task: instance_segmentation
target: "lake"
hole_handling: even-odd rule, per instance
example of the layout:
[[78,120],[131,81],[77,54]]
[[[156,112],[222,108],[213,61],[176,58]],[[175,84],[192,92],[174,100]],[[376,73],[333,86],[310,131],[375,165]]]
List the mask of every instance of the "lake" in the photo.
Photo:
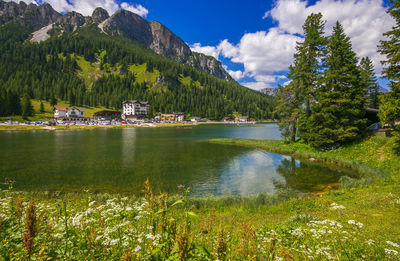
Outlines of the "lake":
[[206,195],[243,195],[266,192],[272,193],[282,187],[289,187],[305,192],[320,191],[329,186],[334,186],[342,175],[353,176],[357,175],[349,170],[308,161],[297,160],[290,157],[259,150],[235,146],[208,143],[209,139],[226,138],[280,139],[280,133],[276,124],[262,124],[261,127],[238,127],[222,125],[205,125],[195,126],[191,129],[161,128],[139,128],[75,130],[7,132],[0,132],[0,181],[7,177],[16,181],[15,188],[19,190],[80,191],[85,187],[95,192],[139,193],[147,177],[157,192],[176,192],[178,185],[190,186],[195,196]]

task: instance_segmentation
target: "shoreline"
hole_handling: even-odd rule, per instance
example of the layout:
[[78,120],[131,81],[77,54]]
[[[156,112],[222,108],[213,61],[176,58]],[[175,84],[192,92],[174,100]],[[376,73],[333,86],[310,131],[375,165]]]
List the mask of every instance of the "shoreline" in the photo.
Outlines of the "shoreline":
[[[257,123],[235,123],[213,122],[199,122],[197,123],[162,123],[152,124],[130,125],[66,125],[46,126],[28,125],[24,124],[14,125],[4,124],[0,124],[0,131],[22,131],[43,130],[47,130],[51,131],[58,130],[87,130],[103,128],[105,129],[116,128],[153,128],[176,127],[188,127],[204,125],[210,125],[214,124],[219,125],[225,125],[233,127],[258,127],[262,126]],[[274,123],[273,121],[269,123]]]

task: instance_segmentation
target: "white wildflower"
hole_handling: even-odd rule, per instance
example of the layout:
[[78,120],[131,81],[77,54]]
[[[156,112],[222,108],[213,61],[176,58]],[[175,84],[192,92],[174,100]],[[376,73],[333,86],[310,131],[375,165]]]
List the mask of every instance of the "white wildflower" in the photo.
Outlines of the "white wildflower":
[[394,255],[397,256],[398,255],[398,251],[394,250],[388,249],[385,248],[385,253],[390,256]]
[[134,250],[135,252],[139,252],[141,249],[140,245],[139,247],[138,245]]
[[94,203],[95,205],[96,201],[92,201],[88,204],[90,208]]
[[337,203],[332,203],[331,205],[331,209],[335,210],[340,209],[345,209],[345,207],[341,205],[335,204]]
[[122,201],[124,201],[128,200],[128,197],[125,197],[121,198]]
[[349,220],[348,223],[348,224],[352,224],[355,225],[356,223],[357,222],[353,220]]
[[389,241],[386,241],[386,243],[394,247],[399,248],[400,247],[399,244]]
[[370,239],[366,241],[366,244],[371,245],[373,245],[375,241],[371,239]]

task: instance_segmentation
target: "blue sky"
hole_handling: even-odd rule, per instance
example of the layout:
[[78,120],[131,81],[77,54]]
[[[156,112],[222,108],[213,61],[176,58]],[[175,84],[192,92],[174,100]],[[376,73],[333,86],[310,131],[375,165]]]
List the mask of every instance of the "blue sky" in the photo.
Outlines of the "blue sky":
[[[291,62],[294,41],[301,40],[301,25],[304,20],[305,14],[312,12],[322,12],[325,19],[331,19],[327,23],[327,34],[331,28],[333,23],[339,20],[347,27],[349,35],[353,41],[354,48],[360,57],[369,55],[374,61],[377,75],[381,73],[380,57],[376,54],[376,46],[378,42],[382,38],[381,34],[393,25],[391,18],[385,13],[388,1],[374,0],[317,0],[306,1],[302,0],[246,1],[230,1],[226,0],[212,1],[185,1],[181,0],[169,1],[142,0],[129,3],[133,5],[139,4],[148,9],[147,20],[158,20],[169,28],[191,46],[196,51],[212,54],[226,66],[228,70],[241,73],[233,74],[239,82],[252,88],[259,89],[263,87],[275,87],[288,81],[284,76],[287,74],[287,67]],[[263,66],[263,59],[257,60],[257,55],[263,56],[266,48],[260,48],[259,54],[246,50],[246,46],[239,46],[242,39],[242,44],[253,44],[256,49],[258,40],[260,45],[273,42],[282,43],[282,49],[290,52],[290,56],[286,55],[278,56],[266,54],[272,63],[265,70],[258,68]],[[240,50],[238,54],[231,56],[223,54],[224,49],[217,48],[224,39],[230,44]],[[286,66],[279,64],[275,70],[273,62],[275,59],[280,62],[285,61]],[[272,38],[271,31],[276,28],[280,31]],[[380,83],[386,87],[386,81],[380,78]],[[265,32],[265,34],[253,35],[257,32]],[[271,49],[279,52],[279,46]],[[299,28],[291,28],[296,24]],[[249,54],[253,58],[246,58]],[[371,22],[376,25],[371,27]],[[267,11],[272,13],[266,15]],[[365,32],[366,27],[369,31]]]
[[[288,66],[292,63],[296,42],[302,40],[302,31],[301,26],[309,13],[321,12],[327,21],[325,33],[330,34],[333,24],[338,20],[343,24],[346,34],[351,37],[353,48],[360,57],[368,56],[373,60],[377,75],[380,75],[382,68],[380,61],[384,58],[378,54],[376,46],[382,38],[382,33],[388,30],[394,25],[394,21],[386,12],[388,0],[252,0],[248,1],[226,0],[205,0],[201,1],[181,0],[65,0],[40,0],[40,3],[49,2],[58,12],[65,12],[73,10],[89,16],[95,7],[100,6],[108,10],[110,14],[121,8],[135,12],[148,20],[157,20],[183,39],[194,51],[201,52],[219,59],[229,72],[239,83],[250,88],[259,89],[266,87],[275,87],[289,81],[286,77]],[[386,87],[386,80],[379,79],[382,85]],[[29,3],[35,0],[24,0]]]

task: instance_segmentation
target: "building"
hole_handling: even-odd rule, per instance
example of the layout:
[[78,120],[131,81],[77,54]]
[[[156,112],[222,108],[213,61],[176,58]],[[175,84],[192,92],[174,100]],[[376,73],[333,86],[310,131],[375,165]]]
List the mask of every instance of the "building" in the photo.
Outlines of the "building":
[[72,107],[54,107],[54,118],[61,119],[68,119],[72,120],[77,119],[83,119],[84,117],[84,109],[80,108]]
[[197,123],[198,122],[202,120],[200,119],[202,118],[198,117],[195,116],[191,118],[191,122],[193,123]]
[[250,120],[248,116],[240,116],[238,119],[239,122],[249,122]]
[[130,100],[122,102],[123,108],[122,118],[125,119],[130,119],[134,120],[146,118],[150,105],[149,103],[145,101]]
[[185,113],[180,112],[178,113],[173,112],[175,113],[171,114],[158,114],[155,116],[155,120],[158,121],[171,121],[180,122],[184,121],[185,117]]
[[177,122],[183,122],[185,119],[185,113],[181,112],[177,112],[177,113],[174,112],[173,114],[175,119],[173,119]]
[[102,110],[104,111],[99,111],[94,113],[94,117],[93,115],[94,120],[104,121],[119,120],[121,119],[121,112],[119,111],[114,111]]
[[233,122],[233,119],[230,117],[224,117],[223,120],[224,123],[229,123]]

